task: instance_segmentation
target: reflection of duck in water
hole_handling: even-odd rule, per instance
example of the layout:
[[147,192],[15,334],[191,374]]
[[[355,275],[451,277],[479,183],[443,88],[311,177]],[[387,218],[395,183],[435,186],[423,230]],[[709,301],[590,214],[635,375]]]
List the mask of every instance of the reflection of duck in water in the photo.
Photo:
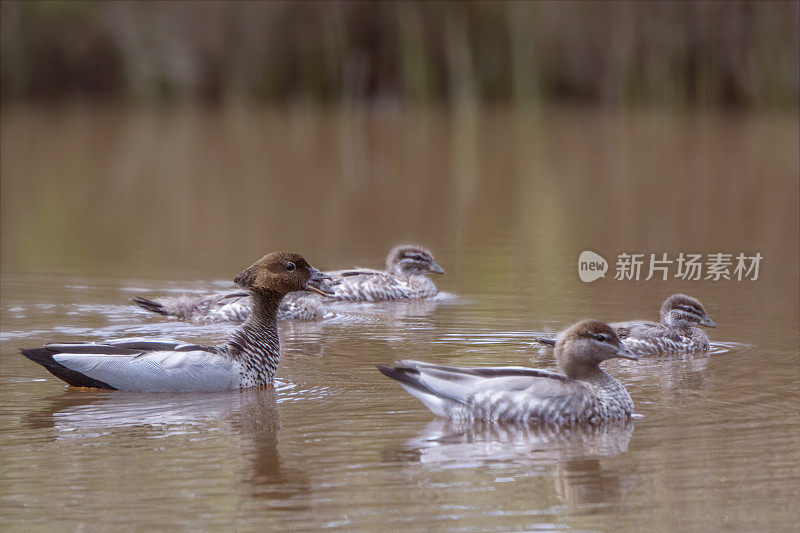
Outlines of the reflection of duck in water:
[[[215,468],[217,464],[237,466],[222,477],[238,476],[254,495],[272,500],[296,498],[300,494],[308,493],[310,485],[306,472],[283,460],[278,447],[281,434],[281,417],[277,399],[284,385],[279,384],[274,388],[255,388],[239,391],[202,392],[174,394],[142,394],[131,392],[81,391],[71,390],[45,400],[47,406],[26,416],[26,423],[45,438],[59,441],[60,446],[76,446],[76,450],[85,449],[86,443],[109,443],[117,445],[124,440],[124,447],[151,450],[155,441],[163,448],[164,459],[146,459],[149,467],[159,467],[179,456],[182,467],[178,474],[186,473],[186,482],[196,486],[197,474],[190,474],[194,469]],[[92,464],[96,466],[95,473],[86,473],[90,480],[94,474],[106,481],[109,472],[123,472],[129,482],[136,483],[137,477],[150,477],[149,469],[129,464],[119,467],[120,454],[110,453],[92,453]],[[65,453],[63,461],[75,461],[75,472],[86,468],[80,453]],[[209,455],[209,445],[228,451],[232,444],[236,447],[236,458],[226,453]]]
[[[639,355],[666,353],[682,353],[705,352],[710,348],[709,340],[705,332],[696,326],[716,327],[699,300],[683,294],[674,294],[665,300],[660,311],[660,323],[649,321],[631,321],[611,324],[625,345],[633,352]],[[541,338],[536,340],[544,345],[555,346],[555,339]]]
[[47,399],[49,405],[40,411],[31,413],[27,420],[32,427],[44,429],[54,429],[56,439],[62,434],[73,437],[85,433],[94,433],[100,430],[119,430],[136,428],[147,436],[152,430],[163,436],[183,434],[191,428],[197,428],[198,432],[206,431],[208,427],[222,422],[237,433],[245,432],[251,434],[261,431],[272,431],[280,428],[280,417],[273,387],[242,391],[194,392],[174,394],[145,395],[134,392],[120,391],[112,394],[101,390],[84,391],[70,390],[65,393]]
[[[279,307],[278,318],[306,320],[317,320],[335,316],[335,311],[323,304],[328,300],[335,302],[376,302],[431,298],[437,294],[437,287],[427,276],[431,273],[444,274],[444,270],[435,261],[431,252],[421,246],[403,245],[394,248],[386,258],[386,271],[356,267],[350,269],[326,272],[332,279],[331,284],[334,294],[325,300],[308,295],[291,295],[284,299]],[[243,322],[251,312],[253,302],[247,292],[234,291],[210,296],[181,296],[154,299],[134,298],[134,303],[151,312],[200,323],[229,322]]]
[[329,295],[331,289],[325,281],[328,277],[312,267],[298,254],[276,252],[267,255],[237,276],[235,282],[250,293],[255,306],[247,321],[235,330],[226,344],[216,347],[182,344],[170,341],[144,341],[120,340],[101,343],[53,344],[40,349],[23,349],[23,354],[72,386],[155,392],[212,391],[271,385],[281,357],[276,318],[277,308],[282,298],[289,292],[307,290]]
[[475,420],[459,421],[437,418],[431,422],[415,437],[398,448],[386,450],[383,454],[384,461],[422,466],[430,470],[444,470],[451,472],[455,469],[475,470],[477,476],[488,471],[509,481],[520,483],[531,483],[531,470],[555,466],[557,475],[554,479],[557,493],[564,502],[573,505],[618,501],[624,493],[623,482],[616,472],[603,468],[603,457],[612,457],[627,451],[634,427],[633,420],[611,421],[593,425],[581,424],[567,426]]
[[460,463],[466,466],[474,466],[476,461],[521,461],[527,464],[548,464],[557,461],[619,455],[627,449],[634,427],[633,420],[608,422],[595,425],[583,424],[568,426],[558,426],[550,424],[540,424],[471,420],[456,421],[438,418],[429,423],[419,435],[404,445],[404,458],[412,454],[419,463],[432,466],[441,465],[450,468]]
[[[558,495],[561,500],[572,506],[605,504],[622,500],[627,492],[626,486],[634,486],[633,474],[626,474],[622,477],[614,470],[603,468],[603,460],[595,458],[588,459],[574,459],[560,462],[557,469],[556,490]],[[629,483],[625,484],[625,477],[629,477]]]
[[399,382],[408,392],[419,399],[436,414],[445,418],[543,422],[556,424],[589,423],[629,419],[633,413],[633,403],[625,388],[616,380],[600,368],[599,364],[607,359],[619,357],[636,360],[609,325],[593,320],[585,320],[572,326],[561,335],[555,348],[556,362],[565,375],[545,371],[519,367],[454,368],[413,361],[402,361],[399,366],[392,368],[378,366],[380,371]]

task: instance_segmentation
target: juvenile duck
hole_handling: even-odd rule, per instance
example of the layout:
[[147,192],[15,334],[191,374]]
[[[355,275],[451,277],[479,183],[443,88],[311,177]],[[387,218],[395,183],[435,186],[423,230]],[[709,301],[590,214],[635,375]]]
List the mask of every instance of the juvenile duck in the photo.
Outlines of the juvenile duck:
[[[611,324],[623,342],[630,350],[639,355],[666,353],[691,353],[709,351],[710,345],[706,333],[695,326],[716,327],[699,300],[684,294],[674,294],[665,300],[660,311],[661,323],[646,321],[631,321]],[[556,344],[555,339],[541,338],[536,339],[539,343],[552,346]]]
[[98,343],[50,344],[42,348],[21,350],[22,354],[72,386],[154,392],[209,391],[265,386],[271,383],[279,363],[280,353],[276,316],[280,300],[291,291],[311,291],[322,294],[333,294],[326,280],[330,277],[310,266],[300,254],[275,251],[265,256],[237,276],[233,282],[252,297],[253,309],[246,321],[232,333],[227,343],[216,347],[211,347],[167,341],[116,340]]
[[[233,291],[209,296],[190,296],[184,295],[151,300],[139,297],[133,298],[132,301],[142,308],[151,312],[203,324],[229,322],[240,323],[245,321],[252,311],[252,301],[249,293],[245,291]],[[312,295],[295,295],[290,293],[280,303],[277,314],[277,319],[318,320],[335,316],[332,312],[326,310],[320,299],[316,298]]]
[[[331,284],[334,291],[331,301],[348,302],[373,302],[434,297],[437,293],[436,285],[426,275],[430,273],[444,274],[444,270],[434,260],[430,251],[419,246],[403,245],[393,249],[386,258],[386,271],[358,268],[326,272],[332,279]],[[138,297],[131,300],[144,309],[155,313],[200,323],[241,322],[249,315],[252,306],[250,297],[246,292],[234,291],[223,294],[208,296],[184,296],[160,298],[153,300]],[[332,316],[320,299],[310,296],[290,295],[282,301],[278,311],[278,318],[285,318],[305,320],[316,320]]]
[[328,273],[334,278],[336,295],[333,299],[350,302],[373,302],[432,297],[437,294],[437,287],[426,275],[430,273],[444,274],[444,269],[435,262],[430,251],[420,246],[408,245],[400,245],[391,250],[386,259],[386,271],[363,268],[355,268]]
[[638,359],[622,343],[615,331],[609,325],[593,320],[584,320],[570,327],[560,336],[555,348],[556,363],[564,375],[541,370],[519,367],[454,368],[415,361],[402,361],[394,368],[377,366],[381,372],[399,382],[407,392],[421,400],[436,415],[453,419],[474,419],[550,423],[554,424],[593,423],[630,418],[633,412],[632,400],[623,386],[598,366],[603,360],[618,357],[634,360]]

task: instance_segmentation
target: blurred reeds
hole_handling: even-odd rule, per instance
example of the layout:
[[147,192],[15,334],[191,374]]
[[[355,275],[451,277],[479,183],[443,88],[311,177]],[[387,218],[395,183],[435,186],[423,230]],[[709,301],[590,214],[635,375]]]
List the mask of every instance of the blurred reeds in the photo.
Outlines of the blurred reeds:
[[796,1],[657,1],[423,2],[177,2],[3,1],[0,8],[2,100],[92,98],[156,100],[185,99],[215,103],[234,99],[336,103],[351,101],[433,103],[467,101],[531,106],[556,101],[619,105],[718,106],[797,108],[800,89],[800,3]]

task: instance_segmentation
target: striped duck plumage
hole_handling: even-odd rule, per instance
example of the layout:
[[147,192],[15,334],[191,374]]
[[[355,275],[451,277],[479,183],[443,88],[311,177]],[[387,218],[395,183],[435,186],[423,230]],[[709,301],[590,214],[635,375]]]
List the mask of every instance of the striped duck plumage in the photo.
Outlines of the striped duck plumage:
[[[696,326],[716,327],[700,301],[684,294],[674,294],[665,300],[660,310],[660,323],[639,320],[611,324],[627,347],[637,355],[650,355],[662,353],[672,353],[676,354],[706,352],[711,348],[707,334]],[[552,346],[556,343],[555,339],[539,338],[538,343]]]
[[434,297],[437,293],[436,285],[426,276],[431,273],[444,274],[443,268],[436,263],[431,252],[421,246],[409,245],[400,245],[391,250],[386,259],[386,271],[363,268],[358,268],[329,272],[334,280],[334,300],[349,302],[375,302]]
[[633,404],[627,391],[619,382],[600,368],[599,364],[607,359],[619,357],[636,360],[611,326],[595,320],[584,320],[570,327],[560,336],[555,348],[555,359],[563,375],[547,371],[518,367],[459,368],[442,366],[415,361],[401,361],[397,367],[377,366],[381,372],[397,381],[412,395],[418,398],[436,415],[457,420],[473,419],[555,424],[594,423],[632,418]]
[[329,277],[311,266],[301,255],[287,252],[274,252],[265,256],[237,276],[234,281],[240,288],[248,292],[253,302],[253,309],[246,321],[232,333],[226,344],[210,347],[171,341],[136,340],[126,339],[97,343],[51,344],[42,348],[21,350],[26,357],[43,366],[52,374],[72,386],[158,392],[201,391],[223,390],[270,385],[281,359],[276,317],[279,304],[286,294],[296,291],[310,291],[322,294],[333,293],[327,282]]
[[[335,315],[327,308],[325,301],[338,302],[375,302],[434,297],[437,293],[436,285],[426,276],[431,273],[444,274],[444,270],[435,261],[430,251],[420,246],[402,245],[394,248],[387,256],[385,271],[365,268],[356,268],[325,272],[332,278],[331,285],[334,292],[333,296],[324,300],[310,295],[291,294],[282,301],[278,311],[278,318],[306,320],[317,320]],[[242,322],[249,316],[252,304],[249,294],[241,290],[209,296],[184,296],[160,298],[153,300],[142,298],[133,299],[134,303],[151,312],[199,323]]]

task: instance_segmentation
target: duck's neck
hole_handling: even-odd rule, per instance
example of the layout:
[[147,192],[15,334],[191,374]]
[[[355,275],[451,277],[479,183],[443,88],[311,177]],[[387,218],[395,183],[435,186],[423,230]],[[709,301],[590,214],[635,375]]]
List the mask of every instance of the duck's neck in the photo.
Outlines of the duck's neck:
[[586,382],[602,388],[608,386],[618,383],[617,380],[607,373],[597,364],[591,365],[577,365],[565,368],[565,374],[571,379]]
[[392,265],[387,263],[386,271],[394,276],[403,279],[409,278],[410,274],[406,272],[401,269],[399,264]]
[[606,388],[615,388],[620,384],[614,377],[607,373],[601,368],[598,366],[590,373],[584,374],[579,380],[589,382],[599,387]]
[[234,331],[228,342],[228,353],[242,365],[246,373],[245,378],[254,381],[254,385],[267,385],[271,383],[278,366],[280,358],[280,347],[277,326],[277,312],[282,296],[272,291],[251,292],[251,297],[253,301],[253,309],[246,321]]
[[425,272],[422,272],[415,269],[406,270],[401,268],[400,265],[395,265],[394,267],[387,270],[396,277],[401,279],[407,282],[420,278],[427,279]]
[[661,320],[662,324],[671,329],[675,330],[680,334],[686,336],[692,336],[695,329],[694,325],[683,321],[678,321],[674,320],[667,316],[662,315]]

